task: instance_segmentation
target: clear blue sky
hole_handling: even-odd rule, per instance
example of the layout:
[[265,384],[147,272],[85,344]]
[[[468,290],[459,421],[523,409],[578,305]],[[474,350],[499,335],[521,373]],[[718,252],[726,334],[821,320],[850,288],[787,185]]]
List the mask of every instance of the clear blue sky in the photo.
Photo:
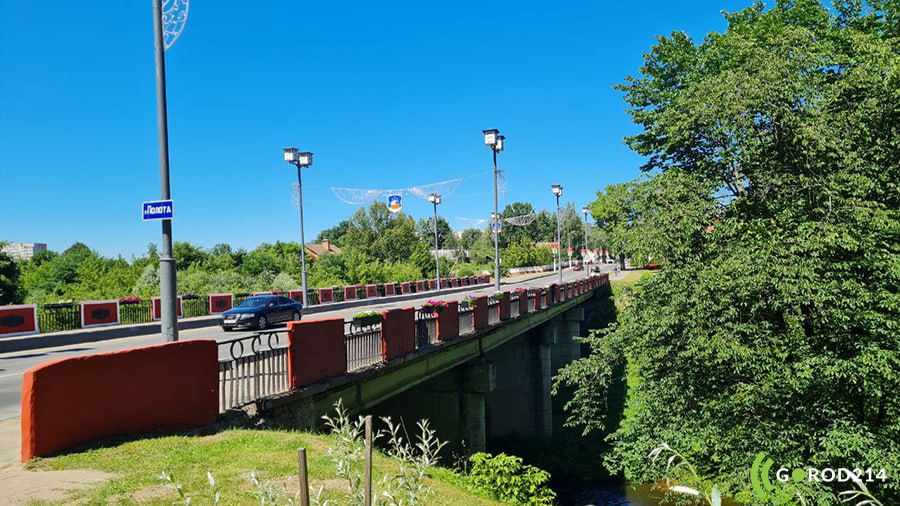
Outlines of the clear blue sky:
[[[193,1],[186,30],[167,56],[172,191],[176,209],[173,237],[209,247],[222,241],[246,248],[279,240],[299,241],[299,219],[289,197],[296,172],[282,160],[281,148],[290,145],[315,152],[315,165],[304,172],[307,240],[357,210],[334,197],[328,187],[401,188],[483,173],[465,181],[438,209],[458,229],[455,217],[487,218],[492,209],[491,157],[480,130],[498,127],[508,140],[500,159],[509,183],[500,205],[520,199],[543,209],[553,206],[552,182],[565,185],[564,199],[582,207],[605,185],[636,178],[641,159],[624,146],[622,137],[635,132],[620,93],[611,87],[636,72],[656,36],[681,29],[696,39],[726,26],[720,11],[741,10],[750,1],[540,2],[533,1],[375,2],[219,1]],[[106,255],[141,253],[160,238],[160,225],[140,221],[140,202],[159,198],[159,188],[151,0],[96,2],[0,0],[0,240],[43,242],[59,252],[78,240]],[[418,219],[430,215],[431,204],[408,195],[403,210]]]

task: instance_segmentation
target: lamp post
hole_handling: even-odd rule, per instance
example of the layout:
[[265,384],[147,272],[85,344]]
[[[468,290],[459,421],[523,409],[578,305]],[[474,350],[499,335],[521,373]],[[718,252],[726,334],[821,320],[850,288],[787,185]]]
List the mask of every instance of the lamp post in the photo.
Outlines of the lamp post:
[[553,184],[552,187],[552,191],[556,198],[557,212],[557,255],[558,261],[557,261],[559,272],[559,283],[562,284],[563,278],[562,272],[561,257],[560,219],[561,215],[560,210],[560,203],[559,205],[560,198],[563,192],[563,185]]
[[590,251],[588,244],[588,219],[589,207],[585,206],[581,208],[584,215],[584,237],[585,259],[585,269],[586,277],[590,277],[590,272],[587,266],[587,259],[590,255]]
[[433,204],[434,212],[434,227],[435,249],[436,273],[436,289],[439,291],[441,287],[439,264],[439,254],[438,233],[437,210],[437,206],[441,203],[442,199],[441,195],[432,192],[427,199]]
[[297,166],[298,190],[298,203],[300,219],[301,245],[302,290],[302,302],[304,310],[306,309],[308,296],[307,291],[307,280],[305,254],[305,244],[302,197],[302,185],[301,168],[312,166],[313,153],[309,152],[300,152],[296,147],[284,148],[284,160],[288,163]]
[[499,225],[498,198],[498,179],[497,156],[504,148],[505,137],[499,134],[499,130],[495,129],[483,130],[485,144],[492,150],[494,171],[494,210],[491,223],[492,232],[494,237],[495,253],[494,261],[495,265],[495,290],[500,292],[500,273],[499,244],[498,239],[499,233],[498,229]]

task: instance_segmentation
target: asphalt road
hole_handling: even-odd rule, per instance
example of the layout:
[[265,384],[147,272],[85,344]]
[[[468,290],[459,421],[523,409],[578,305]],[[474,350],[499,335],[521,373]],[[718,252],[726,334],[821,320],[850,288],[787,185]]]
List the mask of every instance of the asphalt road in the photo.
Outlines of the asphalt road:
[[[0,354],[0,420],[19,416],[21,407],[21,385],[24,372],[30,368],[45,361],[68,357],[107,352],[161,343],[161,337],[157,334],[73,345]],[[461,300],[465,294],[484,295],[493,293],[493,285],[485,285],[467,292],[459,292],[443,296],[430,291],[417,299],[329,311],[305,316],[305,318],[342,318],[349,319],[362,309],[366,311],[418,306],[430,299]],[[219,341],[252,334],[252,331],[240,331],[224,332],[218,326],[197,329],[179,331],[179,340],[206,339],[214,339]],[[525,281],[503,280],[501,284],[504,290],[525,287],[545,286],[559,279],[555,275],[530,279]],[[585,271],[564,270],[563,278],[565,281],[585,277]],[[612,264],[603,266],[604,273],[612,270]],[[283,324],[273,328],[284,328]]]

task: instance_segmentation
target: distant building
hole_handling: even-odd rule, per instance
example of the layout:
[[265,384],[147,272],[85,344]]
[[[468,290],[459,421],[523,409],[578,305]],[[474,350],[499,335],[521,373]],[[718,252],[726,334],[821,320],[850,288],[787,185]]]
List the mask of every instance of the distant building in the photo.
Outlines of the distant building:
[[47,250],[47,244],[43,243],[8,243],[2,247],[1,251],[18,261],[25,261],[30,260],[33,256],[39,252]]
[[324,240],[320,243],[306,243],[306,253],[315,258],[319,258],[321,255],[329,253],[336,254],[341,254],[341,250],[338,246],[332,245],[328,240]]

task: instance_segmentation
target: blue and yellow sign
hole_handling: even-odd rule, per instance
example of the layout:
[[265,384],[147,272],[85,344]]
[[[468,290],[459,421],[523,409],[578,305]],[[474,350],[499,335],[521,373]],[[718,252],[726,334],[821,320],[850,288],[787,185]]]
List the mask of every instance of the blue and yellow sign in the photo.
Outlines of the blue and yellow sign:
[[393,194],[387,196],[388,207],[390,211],[395,213],[400,211],[402,207],[402,196],[398,194]]

